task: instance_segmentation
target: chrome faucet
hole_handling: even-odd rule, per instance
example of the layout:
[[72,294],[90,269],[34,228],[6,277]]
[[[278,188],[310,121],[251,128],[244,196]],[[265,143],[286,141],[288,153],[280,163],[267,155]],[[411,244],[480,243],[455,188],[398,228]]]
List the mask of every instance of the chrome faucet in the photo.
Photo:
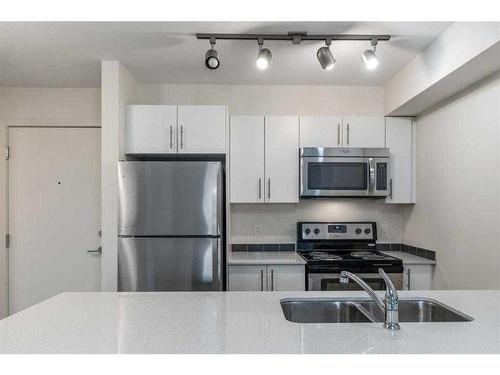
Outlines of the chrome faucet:
[[359,277],[352,273],[347,271],[342,271],[341,274],[340,282],[344,283],[348,283],[350,278],[351,279],[361,286],[368,294],[385,315],[385,319],[384,328],[392,330],[400,330],[398,308],[398,293],[391,280],[381,267],[378,271],[380,275],[383,279],[386,285],[385,301],[382,301],[381,299],[369,285]]

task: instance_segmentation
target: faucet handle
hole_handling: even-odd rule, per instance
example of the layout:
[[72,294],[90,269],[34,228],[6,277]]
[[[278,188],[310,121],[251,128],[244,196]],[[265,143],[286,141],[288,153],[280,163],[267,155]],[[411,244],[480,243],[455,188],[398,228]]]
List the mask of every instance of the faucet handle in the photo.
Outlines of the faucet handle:
[[396,289],[392,281],[386,273],[382,268],[379,268],[378,271],[381,277],[383,278],[386,285],[386,299],[387,299],[391,301],[398,300],[398,294]]
[[347,275],[346,271],[342,271],[340,277],[340,283],[345,283],[345,284],[349,283],[349,279]]

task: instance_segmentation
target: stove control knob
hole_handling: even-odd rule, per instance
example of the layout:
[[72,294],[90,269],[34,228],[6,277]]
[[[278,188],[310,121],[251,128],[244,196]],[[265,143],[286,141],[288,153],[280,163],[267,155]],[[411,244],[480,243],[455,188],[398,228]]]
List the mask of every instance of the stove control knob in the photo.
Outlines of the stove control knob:
[[358,227],[355,231],[356,234],[358,235],[362,233],[362,230],[359,228]]
[[309,228],[306,228],[304,232],[305,232],[306,235],[309,235],[311,231]]
[[314,234],[317,234],[315,235],[319,234],[320,230],[317,228],[314,229]]
[[371,233],[371,230],[368,228],[366,228],[364,232],[366,233],[364,234],[368,234],[367,235]]

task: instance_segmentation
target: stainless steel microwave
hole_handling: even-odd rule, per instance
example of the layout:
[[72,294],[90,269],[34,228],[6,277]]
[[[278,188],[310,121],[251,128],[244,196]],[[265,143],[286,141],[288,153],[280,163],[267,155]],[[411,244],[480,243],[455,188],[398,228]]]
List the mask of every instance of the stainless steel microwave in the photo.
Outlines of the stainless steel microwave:
[[332,197],[384,197],[388,195],[388,180],[390,152],[388,148],[320,148],[306,147],[300,149],[300,196],[313,198]]

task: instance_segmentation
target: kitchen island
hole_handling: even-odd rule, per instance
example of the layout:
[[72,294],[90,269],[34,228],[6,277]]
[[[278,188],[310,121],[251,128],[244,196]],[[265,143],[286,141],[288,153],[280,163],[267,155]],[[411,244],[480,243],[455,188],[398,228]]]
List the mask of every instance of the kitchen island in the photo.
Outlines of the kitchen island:
[[423,297],[433,298],[473,317],[472,322],[424,323],[401,323],[401,331],[384,330],[381,323],[357,323],[299,324],[286,321],[281,310],[280,299],[291,297],[366,297],[365,292],[229,292],[117,293],[63,293],[0,321],[0,353],[500,353],[500,291],[400,291],[400,298]]

